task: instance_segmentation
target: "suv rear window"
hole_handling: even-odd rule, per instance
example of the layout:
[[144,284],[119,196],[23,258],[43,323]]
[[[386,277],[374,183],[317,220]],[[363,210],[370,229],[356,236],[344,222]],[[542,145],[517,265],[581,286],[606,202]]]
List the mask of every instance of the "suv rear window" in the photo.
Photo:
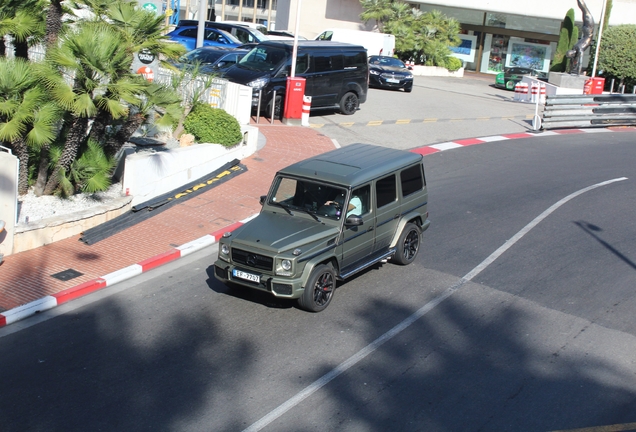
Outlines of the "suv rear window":
[[419,165],[416,165],[403,170],[400,174],[401,183],[402,189],[402,196],[407,196],[419,191],[423,188],[424,184],[423,179],[422,172]]

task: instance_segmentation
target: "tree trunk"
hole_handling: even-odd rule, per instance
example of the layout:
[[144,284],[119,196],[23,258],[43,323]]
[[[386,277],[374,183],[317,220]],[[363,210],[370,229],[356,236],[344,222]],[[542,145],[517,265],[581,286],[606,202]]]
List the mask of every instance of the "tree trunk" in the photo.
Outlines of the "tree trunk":
[[57,42],[60,33],[62,28],[62,19],[63,11],[61,3],[61,0],[51,0],[49,7],[47,11],[46,22],[46,33],[45,38],[46,46],[49,47],[54,46]]
[[49,164],[49,156],[50,146],[46,145],[41,149],[40,154],[40,159],[38,169],[37,178],[36,182],[34,186],[34,193],[37,197],[42,196],[47,181]]
[[118,132],[114,136],[109,138],[104,146],[107,155],[115,155],[130,138],[135,131],[142,125],[146,118],[142,113],[135,113],[127,120]]
[[109,114],[104,111],[100,111],[92,123],[91,130],[89,135],[90,139],[100,143],[103,145],[106,141],[106,128],[112,120],[112,118]]
[[62,171],[67,172],[77,156],[80,147],[86,137],[86,132],[88,124],[88,118],[82,117],[74,117],[70,126],[66,139],[65,145],[61,156],[52,173],[49,177],[43,193],[46,195],[50,195],[54,193],[59,184],[59,177]]
[[26,143],[23,137],[21,137],[11,143],[12,147],[19,162],[18,190],[19,195],[25,195],[28,191],[28,166],[29,154]]

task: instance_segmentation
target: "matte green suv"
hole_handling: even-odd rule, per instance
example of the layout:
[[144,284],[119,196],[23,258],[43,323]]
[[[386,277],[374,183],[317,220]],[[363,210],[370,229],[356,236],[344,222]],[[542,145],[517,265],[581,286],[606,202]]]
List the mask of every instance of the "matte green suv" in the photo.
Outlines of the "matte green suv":
[[261,197],[262,209],[258,216],[231,233],[225,233],[219,244],[219,255],[215,265],[215,277],[226,283],[233,283],[269,292],[277,297],[297,299],[299,306],[307,311],[318,312],[324,310],[332,300],[337,280],[343,280],[380,261],[388,259],[404,266],[413,262],[419,250],[422,232],[429,227],[425,174],[421,154],[365,144],[353,144],[294,164],[278,172],[267,196]]

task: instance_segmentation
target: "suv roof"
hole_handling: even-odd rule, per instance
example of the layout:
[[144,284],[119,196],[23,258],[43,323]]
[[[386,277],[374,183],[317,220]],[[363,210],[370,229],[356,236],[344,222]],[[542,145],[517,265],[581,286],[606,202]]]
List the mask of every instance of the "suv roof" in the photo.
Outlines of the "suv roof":
[[320,172],[320,179],[329,182],[349,186],[354,186],[365,183],[385,174],[422,160],[422,155],[401,150],[366,144],[356,143],[298,162],[279,171],[281,174],[313,178]]

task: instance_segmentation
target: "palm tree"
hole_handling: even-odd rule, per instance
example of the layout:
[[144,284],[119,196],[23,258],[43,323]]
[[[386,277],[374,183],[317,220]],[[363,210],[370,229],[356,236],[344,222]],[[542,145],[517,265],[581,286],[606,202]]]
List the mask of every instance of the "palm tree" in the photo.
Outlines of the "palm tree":
[[52,173],[49,177],[43,192],[45,194],[52,194],[58,186],[62,174],[68,171],[87,135],[89,121],[101,110],[106,112],[114,119],[121,118],[129,114],[129,104],[139,104],[138,94],[142,91],[144,84],[129,72],[132,58],[122,47],[125,43],[120,33],[111,26],[98,22],[84,22],[75,29],[62,37],[60,46],[49,50],[46,63],[42,65],[40,77],[50,92],[54,101],[68,113],[63,130],[65,141],[64,149]]
[[393,11],[392,6],[393,0],[360,0],[363,11],[360,15],[360,18],[366,23],[371,20],[375,20],[378,30],[382,33],[384,24],[386,22],[393,16]]
[[19,194],[26,194],[28,189],[29,146],[36,150],[54,140],[57,132],[56,127],[60,114],[58,109],[50,100],[44,89],[40,85],[32,64],[20,58],[10,59],[0,58],[0,141],[6,142],[14,151],[19,160],[19,171],[18,190]]

